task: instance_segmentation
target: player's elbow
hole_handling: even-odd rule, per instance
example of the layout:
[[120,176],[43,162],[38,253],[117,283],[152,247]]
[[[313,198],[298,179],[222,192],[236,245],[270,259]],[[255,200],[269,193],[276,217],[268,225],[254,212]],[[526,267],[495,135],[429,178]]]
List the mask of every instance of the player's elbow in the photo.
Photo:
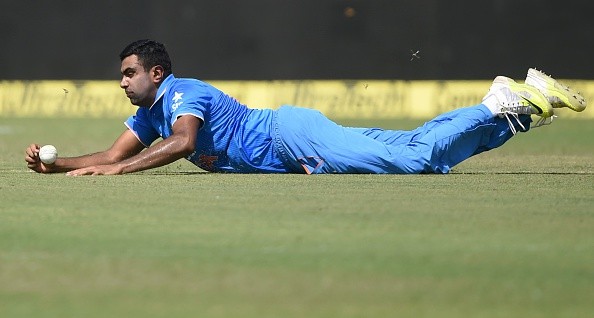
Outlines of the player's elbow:
[[183,139],[179,141],[178,148],[178,152],[182,157],[186,157],[194,153],[195,149],[196,149],[195,140],[191,138],[183,138]]
[[107,164],[113,164],[121,161],[129,157],[134,154],[129,154],[125,152],[113,150],[114,149],[109,149],[103,153],[104,163]]

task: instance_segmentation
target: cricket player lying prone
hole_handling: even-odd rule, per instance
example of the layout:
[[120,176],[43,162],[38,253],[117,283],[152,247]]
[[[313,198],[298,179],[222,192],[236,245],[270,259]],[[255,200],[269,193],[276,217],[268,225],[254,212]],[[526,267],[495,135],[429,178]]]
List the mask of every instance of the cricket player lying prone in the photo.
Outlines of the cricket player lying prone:
[[[519,131],[529,131],[532,115],[540,117],[536,125],[551,122],[555,108],[567,107],[575,111],[582,111],[587,103],[579,94],[539,71],[530,68],[525,83],[518,83],[502,75],[496,78],[481,104],[445,113],[411,131],[384,130],[377,128],[355,128],[338,125],[315,110],[285,105],[276,110],[266,109],[251,109],[212,86],[199,80],[176,78],[172,73],[170,59],[164,45],[150,40],[139,40],[128,45],[120,55],[122,79],[120,84],[132,104],[139,106],[138,111],[125,122],[127,128],[108,150],[77,157],[58,158],[53,164],[43,164],[39,158],[39,144],[32,144],[26,150],[26,161],[29,168],[39,173],[66,172],[70,175],[122,174],[154,168],[185,158],[204,170],[215,172],[256,173],[384,173],[397,174],[446,173],[457,164],[470,157],[502,145]],[[164,138],[151,146],[160,137]]]

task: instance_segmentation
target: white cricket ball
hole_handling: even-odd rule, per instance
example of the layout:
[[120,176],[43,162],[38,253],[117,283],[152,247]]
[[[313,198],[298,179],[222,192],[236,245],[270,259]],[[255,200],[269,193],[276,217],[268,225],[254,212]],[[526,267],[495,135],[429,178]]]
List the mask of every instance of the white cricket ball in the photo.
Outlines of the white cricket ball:
[[53,145],[46,145],[42,147],[41,147],[39,151],[39,157],[41,161],[45,164],[53,164],[56,160],[58,155],[57,150]]

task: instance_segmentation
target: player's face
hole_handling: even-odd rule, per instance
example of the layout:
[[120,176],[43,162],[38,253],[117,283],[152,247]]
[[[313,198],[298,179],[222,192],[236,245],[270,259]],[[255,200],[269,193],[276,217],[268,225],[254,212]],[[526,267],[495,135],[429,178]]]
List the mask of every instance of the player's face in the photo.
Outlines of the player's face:
[[148,107],[153,104],[161,77],[159,76],[159,72],[155,72],[155,67],[148,71],[146,71],[139,61],[137,55],[130,55],[122,60],[121,65],[121,69],[122,79],[119,86],[124,89],[127,96],[133,105]]

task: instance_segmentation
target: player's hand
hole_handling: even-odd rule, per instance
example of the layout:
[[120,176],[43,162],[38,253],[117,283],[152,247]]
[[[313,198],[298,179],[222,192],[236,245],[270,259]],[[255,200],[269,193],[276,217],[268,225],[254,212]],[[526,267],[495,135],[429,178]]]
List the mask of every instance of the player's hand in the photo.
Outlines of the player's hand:
[[70,171],[65,174],[71,176],[95,175],[118,175],[123,173],[122,168],[117,163],[112,165],[103,165],[91,166]]
[[25,151],[25,160],[27,163],[27,167],[32,170],[39,173],[47,173],[51,172],[52,165],[47,165],[42,163],[39,156],[40,145],[36,144],[31,144]]

